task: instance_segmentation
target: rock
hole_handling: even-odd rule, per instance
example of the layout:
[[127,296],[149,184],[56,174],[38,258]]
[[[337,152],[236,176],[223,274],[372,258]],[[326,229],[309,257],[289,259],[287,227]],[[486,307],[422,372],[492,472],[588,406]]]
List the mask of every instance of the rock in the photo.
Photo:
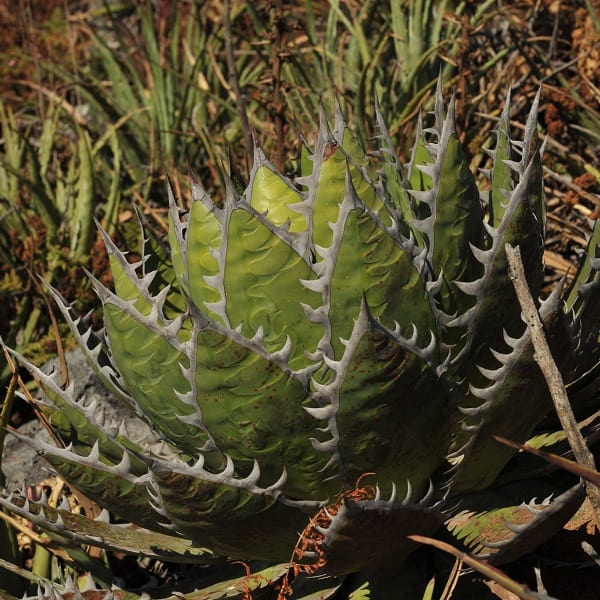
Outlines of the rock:
[[[156,440],[151,434],[150,429],[142,420],[137,417],[127,405],[112,396],[92,370],[81,351],[77,349],[67,353],[66,357],[70,378],[74,385],[76,399],[84,398],[86,405],[94,401],[98,403],[98,413],[103,412],[107,423],[113,422],[116,426],[122,422],[126,422],[129,437],[136,441],[148,439],[150,444]],[[11,490],[20,488],[25,484],[36,484],[49,477],[52,473],[42,457],[30,445],[9,434],[6,437],[2,457],[2,471],[6,478],[6,487]],[[17,429],[22,434],[47,443],[52,443],[50,435],[38,421],[34,420],[23,425]],[[57,359],[42,367],[45,372],[50,373],[57,365]]]
[[[44,460],[32,447],[8,433],[5,440],[2,456],[2,470],[6,479],[6,488],[13,490],[21,489],[26,484],[33,484],[38,483],[51,475]],[[34,420],[27,423],[18,428],[19,432],[29,437],[34,437],[44,442],[51,443],[50,435],[38,421]]]

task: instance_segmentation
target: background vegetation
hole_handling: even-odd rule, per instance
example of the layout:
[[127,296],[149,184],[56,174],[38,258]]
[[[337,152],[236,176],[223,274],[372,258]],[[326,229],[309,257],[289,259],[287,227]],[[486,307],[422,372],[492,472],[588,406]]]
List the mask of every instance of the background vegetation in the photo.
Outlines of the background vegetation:
[[472,154],[472,167],[485,167],[487,144],[508,89],[512,86],[514,123],[521,123],[534,94],[541,87],[540,135],[549,135],[545,162],[551,235],[546,259],[556,277],[568,271],[598,211],[598,146],[600,135],[598,21],[592,2],[375,2],[332,1],[226,3],[209,1],[116,3],[87,2],[4,2],[0,8],[6,26],[1,60],[0,145],[0,327],[4,339],[33,357],[54,352],[47,310],[41,299],[34,272],[83,304],[93,301],[82,287],[82,266],[103,277],[107,265],[92,221],[97,218],[113,236],[128,237],[134,206],[160,230],[165,226],[167,172],[180,198],[188,197],[186,179],[192,168],[209,191],[218,188],[221,166],[237,170],[241,178],[249,171],[253,135],[280,169],[293,173],[299,130],[309,137],[315,132],[321,104],[330,110],[336,98],[353,124],[368,138],[376,96],[398,146],[410,148],[416,113],[427,100],[439,73],[449,94],[456,92],[458,127]]
[[[236,1],[211,0],[110,2],[6,0],[0,4],[4,46],[0,58],[0,333],[4,341],[38,363],[56,353],[56,334],[68,340],[67,332],[53,322],[52,309],[40,288],[38,277],[55,286],[84,313],[95,306],[83,269],[107,282],[107,258],[93,222],[98,219],[113,238],[135,247],[137,210],[157,233],[166,231],[166,176],[184,203],[190,200],[187,180],[192,170],[210,192],[218,193],[224,167],[241,186],[251,168],[254,139],[283,172],[294,173],[299,157],[299,132],[309,138],[316,132],[321,105],[330,112],[336,100],[366,141],[372,133],[376,99],[403,158],[412,144],[417,112],[429,109],[432,89],[440,76],[446,95],[456,93],[458,130],[470,149],[472,170],[486,168],[493,130],[508,90],[512,88],[511,120],[519,128],[537,91],[541,89],[539,136],[547,139],[544,163],[548,212],[547,283],[572,272],[600,209],[600,2],[532,0],[470,2],[421,0],[416,2],[370,0]],[[0,378],[5,386],[11,375],[10,365],[0,360]],[[24,407],[16,408],[12,418],[15,423],[25,417]]]

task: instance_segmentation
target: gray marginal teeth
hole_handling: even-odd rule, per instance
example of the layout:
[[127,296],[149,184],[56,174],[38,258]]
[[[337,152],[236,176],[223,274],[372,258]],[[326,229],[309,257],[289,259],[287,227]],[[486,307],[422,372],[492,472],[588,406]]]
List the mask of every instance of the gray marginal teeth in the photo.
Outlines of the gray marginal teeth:
[[[597,309],[600,303],[600,226],[596,225],[587,254],[567,290],[561,284],[543,300],[544,192],[541,148],[536,134],[538,94],[520,141],[512,138],[508,99],[499,119],[486,168],[482,195],[454,123],[455,99],[445,109],[439,84],[432,113],[422,119],[406,166],[400,163],[379,107],[375,108],[375,155],[365,154],[362,142],[337,107],[332,127],[322,111],[314,148],[304,144],[296,180],[283,176],[257,145],[246,189],[234,169],[224,175],[225,201],[213,200],[198,181],[193,184],[190,210],[180,210],[169,185],[169,228],[163,241],[140,219],[142,246],[135,261],[100,229],[110,259],[112,286],[89,275],[103,309],[103,328],[94,330],[55,289],[48,288],[98,376],[146,429],[136,437],[133,425],[106,417],[102,405],[77,396],[74,385],[62,387],[58,373],[49,376],[12,350],[11,356],[29,370],[44,392],[36,407],[53,426],[61,447],[26,438],[67,484],[104,509],[95,519],[70,510],[67,502],[0,491],[0,506],[44,531],[55,545],[89,544],[164,561],[205,564],[232,561],[242,575],[240,564],[271,564],[264,586],[281,586],[288,570],[317,575],[304,583],[329,585],[320,575],[341,577],[326,590],[302,590],[311,597],[330,594],[348,574],[397,572],[401,562],[419,547],[409,536],[451,537],[458,546],[498,564],[530,552],[570,519],[583,500],[582,485],[567,490],[558,479],[536,480],[531,458],[495,442],[494,435],[562,452],[558,433],[538,434],[538,425],[552,426],[552,403],[507,268],[506,245],[520,245],[527,279],[565,384],[597,372],[598,346]],[[248,595],[253,575],[208,593],[212,597]],[[89,598],[70,583],[62,592]]]

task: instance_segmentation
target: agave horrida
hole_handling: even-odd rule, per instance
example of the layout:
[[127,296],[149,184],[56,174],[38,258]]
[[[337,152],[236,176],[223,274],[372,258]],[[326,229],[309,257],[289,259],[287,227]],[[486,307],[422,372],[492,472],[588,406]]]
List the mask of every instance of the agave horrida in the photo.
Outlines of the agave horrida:
[[[536,138],[536,105],[531,111],[522,142],[510,139],[507,103],[498,126],[487,195],[480,194],[454,127],[452,102],[445,116],[438,91],[431,128],[420,132],[407,165],[400,164],[379,114],[376,160],[367,157],[338,110],[332,130],[324,117],[313,150],[302,160],[303,176],[292,181],[280,175],[257,147],[248,186],[243,191],[228,178],[224,203],[213,203],[198,183],[193,183],[193,204],[186,214],[171,201],[168,247],[147,234],[139,262],[129,262],[106,235],[115,291],[93,281],[104,308],[105,331],[93,334],[55,292],[58,302],[102,379],[153,428],[152,444],[129,440],[126,427],[104,430],[95,410],[30,365],[48,395],[40,405],[69,446],[64,450],[36,443],[53,467],[66,479],[104,507],[145,529],[128,529],[45,507],[46,521],[15,495],[4,495],[1,503],[61,536],[182,561],[202,561],[212,553],[237,559],[287,560],[301,530],[306,530],[304,561],[318,560],[323,570],[336,575],[387,568],[415,550],[405,536],[446,531],[478,554],[499,562],[529,549],[571,514],[581,500],[580,486],[562,490],[554,501],[521,505],[522,490],[495,496],[486,492],[502,475],[505,484],[524,475],[505,471],[513,452],[490,438],[495,434],[525,442],[552,407],[507,273],[505,243],[520,245],[532,295],[541,295],[544,218],[541,154]],[[597,356],[597,315],[600,286],[597,226],[585,261],[567,294],[558,288],[538,306],[566,382],[571,381],[587,368],[576,357],[586,343]],[[304,529],[315,514],[311,531]]]

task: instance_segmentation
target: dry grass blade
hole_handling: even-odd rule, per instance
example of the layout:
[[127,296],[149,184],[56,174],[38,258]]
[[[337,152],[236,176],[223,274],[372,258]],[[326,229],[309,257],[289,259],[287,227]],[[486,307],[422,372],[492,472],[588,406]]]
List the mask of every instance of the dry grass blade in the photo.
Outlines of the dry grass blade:
[[443,591],[440,597],[440,600],[450,600],[456,587],[458,583],[463,563],[462,559],[457,556],[451,572],[447,580]]
[[466,565],[476,570],[486,577],[494,581],[523,600],[557,600],[549,595],[532,591],[526,586],[515,581],[498,569],[492,566],[487,562],[477,559],[447,543],[427,537],[417,535],[407,536],[413,541],[429,545],[448,553],[460,560]]
[[[29,390],[18,373],[18,367],[6,346],[2,343],[2,350],[13,376],[11,380],[11,389],[8,390],[10,394],[14,380],[17,383],[20,390],[26,400],[34,411],[41,424],[46,428],[54,442],[59,447],[64,447],[64,445],[52,427],[45,415],[39,409]],[[8,400],[12,396],[7,396],[5,403],[10,404]],[[13,389],[11,393],[15,393]]]
[[600,487],[600,472],[555,454],[543,451],[525,444],[517,443],[499,436],[494,435],[493,438],[499,442],[513,448],[525,451],[541,458],[551,464],[568,471]]
[[0,518],[11,526],[16,530],[28,536],[33,541],[38,544],[47,545],[50,540],[45,536],[37,534],[28,524],[13,517],[7,513],[0,511]]

